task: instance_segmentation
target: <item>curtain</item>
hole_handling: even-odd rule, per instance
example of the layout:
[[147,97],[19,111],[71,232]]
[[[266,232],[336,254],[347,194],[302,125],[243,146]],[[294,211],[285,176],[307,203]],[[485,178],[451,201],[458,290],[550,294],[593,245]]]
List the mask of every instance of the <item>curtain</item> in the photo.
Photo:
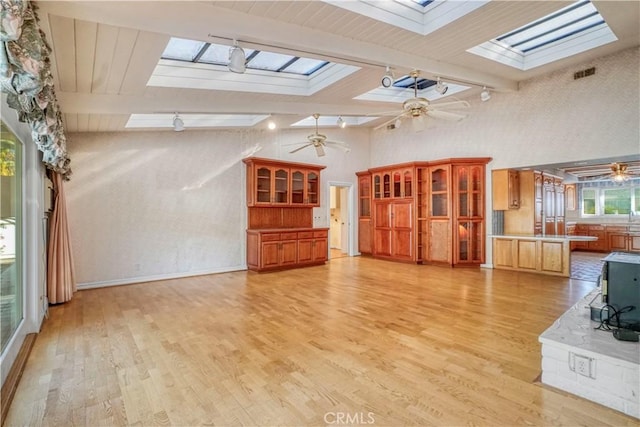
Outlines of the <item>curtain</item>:
[[51,172],[54,192],[55,197],[53,211],[50,220],[49,241],[47,251],[47,282],[49,303],[53,304],[66,302],[70,300],[76,290],[75,274],[66,207],[66,202],[63,181],[63,175],[56,172]]

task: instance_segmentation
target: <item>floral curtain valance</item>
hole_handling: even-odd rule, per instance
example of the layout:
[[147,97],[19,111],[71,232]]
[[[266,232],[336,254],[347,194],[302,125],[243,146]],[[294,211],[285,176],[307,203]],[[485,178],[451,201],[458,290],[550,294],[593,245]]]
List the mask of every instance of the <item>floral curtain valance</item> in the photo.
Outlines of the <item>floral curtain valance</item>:
[[28,0],[0,0],[0,89],[6,93],[9,106],[17,111],[19,120],[29,124],[34,142],[43,153],[43,161],[47,167],[59,173],[67,179],[71,176],[70,163],[66,147],[66,140],[60,112],[54,90],[50,62],[50,54],[51,50],[46,41],[44,33],[39,28],[34,7]]

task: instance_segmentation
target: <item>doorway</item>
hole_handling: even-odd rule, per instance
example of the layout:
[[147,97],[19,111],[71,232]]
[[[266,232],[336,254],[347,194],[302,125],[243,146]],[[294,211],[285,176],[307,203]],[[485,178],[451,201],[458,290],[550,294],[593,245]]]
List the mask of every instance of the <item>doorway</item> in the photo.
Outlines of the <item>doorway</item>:
[[348,257],[351,253],[351,223],[350,219],[352,210],[350,199],[352,184],[333,183],[329,183],[329,259]]

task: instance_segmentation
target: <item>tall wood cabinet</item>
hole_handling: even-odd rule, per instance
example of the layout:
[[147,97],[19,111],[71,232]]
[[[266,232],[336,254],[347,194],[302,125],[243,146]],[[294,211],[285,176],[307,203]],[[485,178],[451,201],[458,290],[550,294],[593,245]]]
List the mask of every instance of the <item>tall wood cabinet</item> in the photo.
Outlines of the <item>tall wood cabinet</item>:
[[[360,202],[367,206],[365,192],[368,187],[364,181],[370,178],[372,216],[368,218],[372,239],[368,241],[369,234],[359,232],[359,245],[371,251],[372,256],[398,261],[422,263],[436,263],[459,266],[480,264],[484,262],[485,232],[484,228],[485,184],[485,166],[491,158],[460,158],[426,162],[415,162],[381,167],[358,173]],[[359,223],[367,226],[366,218],[361,215]]]
[[[566,234],[565,225],[565,199],[564,186],[560,178],[533,170],[524,170],[518,172],[520,202],[517,209],[504,209],[504,234],[562,235]],[[503,188],[505,183],[493,181],[494,195],[496,187]],[[500,202],[493,205],[494,211],[503,206]],[[493,171],[493,177],[497,178],[501,176]]]
[[324,263],[327,259],[328,247],[328,228],[313,228],[313,207],[320,205],[320,172],[325,166],[286,162],[252,157],[242,160],[246,164],[248,221],[247,236],[247,265],[250,270],[263,271],[300,267]]
[[372,248],[371,195],[371,173],[367,172],[357,172],[358,180],[358,232],[359,252],[365,254],[371,254]]

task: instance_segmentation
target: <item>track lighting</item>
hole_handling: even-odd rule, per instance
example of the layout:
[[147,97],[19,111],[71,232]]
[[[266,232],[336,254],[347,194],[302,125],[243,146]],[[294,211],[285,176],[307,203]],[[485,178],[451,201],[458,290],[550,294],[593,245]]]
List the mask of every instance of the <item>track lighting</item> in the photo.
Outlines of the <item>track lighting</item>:
[[484,86],[482,91],[480,95],[481,101],[485,102],[491,99],[491,95],[488,89]]
[[391,87],[394,82],[395,79],[393,73],[390,68],[391,67],[387,66],[386,71],[381,80],[381,83],[383,87],[387,88]]
[[238,45],[236,40],[234,40],[234,47],[230,48],[229,55],[229,60],[228,69],[233,72],[238,73],[244,73],[246,69],[246,60],[244,50],[240,47]]
[[185,129],[183,120],[179,117],[178,113],[175,113],[173,120],[173,125],[174,131],[179,132],[183,131]]
[[442,82],[440,77],[437,78],[437,83],[435,89],[440,95],[444,95],[447,91],[448,90],[448,86],[447,84]]
[[340,116],[339,115],[337,122],[337,126],[341,128],[345,128],[347,124],[345,120]]

